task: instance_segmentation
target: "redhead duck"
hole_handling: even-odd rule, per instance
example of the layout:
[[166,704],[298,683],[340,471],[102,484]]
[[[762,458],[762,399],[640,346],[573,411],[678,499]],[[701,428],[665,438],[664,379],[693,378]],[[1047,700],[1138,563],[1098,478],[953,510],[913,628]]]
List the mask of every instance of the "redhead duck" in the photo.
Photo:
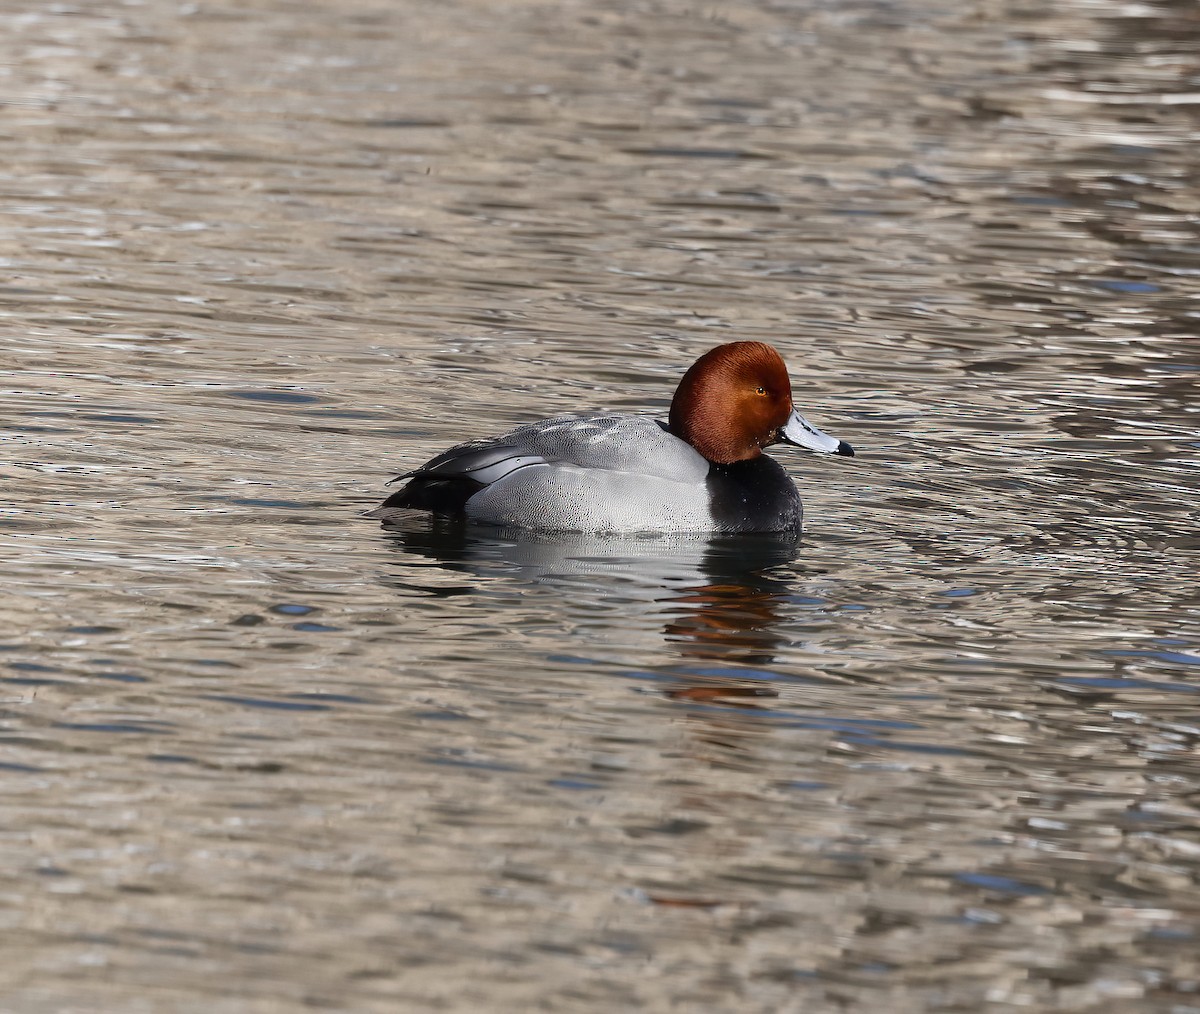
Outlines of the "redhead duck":
[[368,516],[393,521],[404,508],[461,516],[478,523],[544,531],[589,532],[783,532],[800,530],[803,509],[795,484],[776,461],[761,451],[781,441],[825,453],[854,456],[850,445],[811,426],[793,407],[790,381],[783,359],[770,344],[740,340],[712,348],[691,366],[676,389],[666,424],[645,416],[605,414],[563,416],[523,425],[500,436],[459,444],[397,478],[410,480]]

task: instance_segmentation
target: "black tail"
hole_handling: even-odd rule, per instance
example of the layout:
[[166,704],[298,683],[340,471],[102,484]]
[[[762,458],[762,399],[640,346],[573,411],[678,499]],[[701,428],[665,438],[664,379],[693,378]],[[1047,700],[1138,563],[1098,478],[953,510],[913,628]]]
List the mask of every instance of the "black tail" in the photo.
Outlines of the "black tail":
[[466,502],[480,490],[485,488],[485,484],[465,477],[442,478],[425,475],[416,475],[407,484],[384,501],[379,510],[402,508],[425,510],[438,514],[464,514]]

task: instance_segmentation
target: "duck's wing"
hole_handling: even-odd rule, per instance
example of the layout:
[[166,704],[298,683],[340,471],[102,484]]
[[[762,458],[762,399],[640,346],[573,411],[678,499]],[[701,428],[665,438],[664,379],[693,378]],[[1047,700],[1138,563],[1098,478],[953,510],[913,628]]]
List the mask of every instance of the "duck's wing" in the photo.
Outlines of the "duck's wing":
[[695,449],[670,433],[664,424],[648,416],[616,414],[562,416],[515,430],[509,436],[531,453],[542,456],[548,463],[562,463],[597,472],[619,472],[637,476],[650,476],[683,483],[703,482],[709,465]]
[[532,465],[549,463],[547,458],[518,443],[508,442],[503,437],[492,440],[473,441],[448,449],[417,468],[398,476],[389,483],[412,478],[468,479],[486,485],[496,481],[515,469]]
[[473,495],[521,470],[570,466],[592,474],[608,471],[660,477],[678,482],[702,482],[709,466],[695,450],[667,432],[662,424],[648,417],[616,415],[570,415],[521,426],[501,436],[457,445],[391,481],[407,480],[406,485],[386,500],[371,516],[397,508],[411,508],[451,514],[462,513]]
[[473,441],[455,446],[439,454],[417,468],[396,477],[392,482],[408,480],[405,486],[389,497],[378,510],[383,511],[398,508],[424,509],[439,513],[458,513],[464,510],[467,500],[480,490],[521,468],[549,464],[547,458],[505,435],[494,439]]

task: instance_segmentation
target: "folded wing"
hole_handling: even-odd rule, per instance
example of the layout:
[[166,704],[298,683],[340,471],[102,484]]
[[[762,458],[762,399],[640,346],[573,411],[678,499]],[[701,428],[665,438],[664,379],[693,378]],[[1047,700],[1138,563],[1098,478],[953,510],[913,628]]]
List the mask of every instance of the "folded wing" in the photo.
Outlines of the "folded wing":
[[[498,483],[506,488],[519,478],[523,487],[555,486],[554,478],[594,476],[593,483],[604,483],[603,475],[632,477],[692,485],[703,482],[709,464],[688,445],[669,434],[662,425],[649,417],[610,415],[560,417],[519,427],[499,437],[456,445],[394,481],[407,478],[407,484],[387,500],[372,516],[398,508],[415,508],[450,514],[466,512],[469,499]],[[546,475],[546,483],[531,478],[535,473]]]

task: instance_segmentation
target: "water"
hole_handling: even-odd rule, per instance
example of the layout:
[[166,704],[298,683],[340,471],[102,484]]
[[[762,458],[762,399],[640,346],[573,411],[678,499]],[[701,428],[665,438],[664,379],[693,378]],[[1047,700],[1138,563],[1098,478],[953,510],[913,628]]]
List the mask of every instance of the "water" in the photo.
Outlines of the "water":
[[[2,870],[0,1008],[6,1011],[573,1010],[1200,1011],[1200,597],[1197,580],[1200,185],[1196,165],[1199,25],[1193,4],[942,2],[574,3],[22,3],[4,7],[0,320],[4,375]],[[355,515],[382,499],[384,481],[454,441],[568,410],[664,411],[680,371],[707,347],[736,337],[772,341],[790,363],[802,412],[858,449],[854,460],[777,452],[801,484],[809,524],[803,540],[560,539],[412,524],[390,535]]]

